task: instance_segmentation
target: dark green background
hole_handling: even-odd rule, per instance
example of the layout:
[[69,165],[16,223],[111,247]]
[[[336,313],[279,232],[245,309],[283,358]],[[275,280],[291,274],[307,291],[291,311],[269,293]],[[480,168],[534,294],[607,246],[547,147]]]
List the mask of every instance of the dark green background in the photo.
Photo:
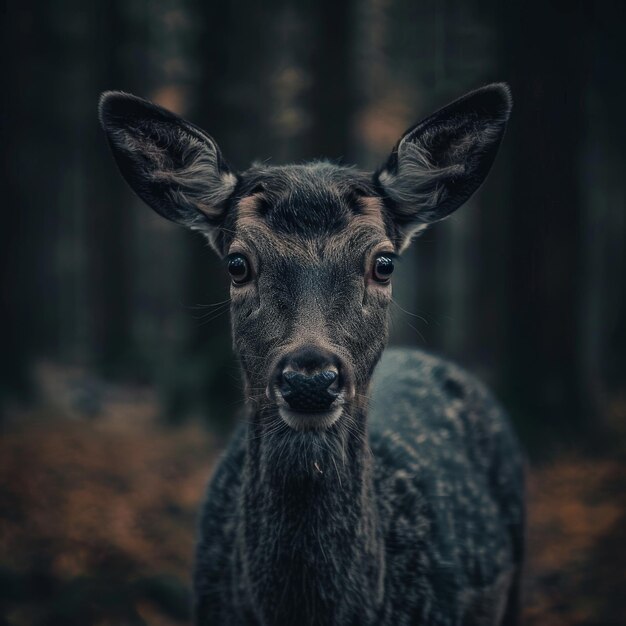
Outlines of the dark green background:
[[237,169],[256,159],[279,163],[326,157],[375,169],[407,126],[467,91],[497,79],[510,82],[515,102],[511,123],[489,180],[464,208],[417,240],[394,276],[393,341],[443,353],[471,369],[493,386],[513,416],[530,457],[528,561],[524,612],[528,626],[584,626],[624,623],[626,392],[626,107],[624,2],[432,0],[299,1],[115,0],[3,0],[2,9],[0,271],[0,625],[23,626],[174,626],[187,622],[194,526],[205,483],[243,399],[237,366],[230,351],[227,273],[201,238],[163,220],[133,196],[116,169],[97,121],[96,106],[102,90],[121,89],[149,98],[184,115],[213,135]]
[[183,114],[212,133],[234,166],[244,169],[254,158],[279,163],[327,156],[368,168],[377,167],[405,127],[464,92],[496,79],[510,82],[516,103],[509,131],[488,182],[462,210],[418,240],[397,274],[395,297],[408,314],[394,306],[393,340],[441,352],[472,368],[494,385],[530,443],[602,431],[622,404],[626,390],[625,240],[625,158],[624,3],[366,0],[362,2],[280,1],[201,2],[194,0],[35,1],[4,2],[2,220],[0,226],[2,269],[0,390],[5,406],[38,399],[37,366],[43,362],[80,368],[77,410],[98,414],[102,381],[156,386],[164,417],[177,422],[196,415],[217,426],[227,425],[236,409],[239,390],[237,368],[230,357],[227,312],[212,320],[211,309],[195,308],[228,298],[224,270],[199,237],[162,221],[131,194],[116,170],[95,117],[98,95],[104,89],[121,89],[150,98]]

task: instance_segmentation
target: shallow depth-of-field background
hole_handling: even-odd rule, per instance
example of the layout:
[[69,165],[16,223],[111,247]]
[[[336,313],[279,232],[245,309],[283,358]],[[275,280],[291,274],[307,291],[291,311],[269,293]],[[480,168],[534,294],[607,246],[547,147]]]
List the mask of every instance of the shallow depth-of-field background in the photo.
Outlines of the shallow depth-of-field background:
[[186,622],[195,519],[204,486],[242,406],[240,379],[230,348],[225,270],[200,238],[160,219],[131,194],[116,170],[96,120],[99,92],[115,88],[145,96],[191,119],[212,134],[236,169],[256,159],[275,163],[325,157],[377,168],[406,127],[464,92],[494,80],[508,80],[515,100],[513,117],[492,174],[481,190],[454,217],[424,233],[400,264],[394,286],[392,340],[448,355],[489,382],[510,412],[529,456],[529,555],[525,599],[526,623],[545,626],[626,624],[626,468],[626,84],[622,79],[626,48],[624,3],[456,0],[331,0],[206,2],[197,0],[6,1],[1,11],[4,69],[0,236],[0,625],[177,624]]

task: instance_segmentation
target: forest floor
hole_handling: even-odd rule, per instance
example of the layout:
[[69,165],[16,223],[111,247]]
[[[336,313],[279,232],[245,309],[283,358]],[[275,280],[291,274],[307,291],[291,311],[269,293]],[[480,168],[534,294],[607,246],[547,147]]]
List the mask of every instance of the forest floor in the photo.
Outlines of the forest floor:
[[[35,411],[6,423],[0,446],[0,625],[87,626],[135,625],[172,626],[189,622],[188,591],[196,515],[210,471],[223,444],[198,425],[170,428],[159,425],[148,402],[110,408],[106,415],[88,420]],[[624,499],[626,472],[624,464],[611,458],[591,458],[569,451],[530,469],[528,555],[524,603],[525,625],[560,626],[626,624],[626,510]]]

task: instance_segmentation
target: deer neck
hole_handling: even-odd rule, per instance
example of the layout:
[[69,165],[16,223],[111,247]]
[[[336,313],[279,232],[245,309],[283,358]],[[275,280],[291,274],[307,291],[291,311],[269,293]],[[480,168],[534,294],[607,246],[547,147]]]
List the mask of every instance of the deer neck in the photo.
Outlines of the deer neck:
[[277,421],[257,412],[250,421],[243,484],[242,521],[239,531],[239,561],[248,601],[261,624],[296,624],[367,623],[380,604],[383,586],[383,551],[372,477],[372,459],[367,440],[365,414],[361,411],[348,428],[339,424],[322,433],[293,431],[276,425]]

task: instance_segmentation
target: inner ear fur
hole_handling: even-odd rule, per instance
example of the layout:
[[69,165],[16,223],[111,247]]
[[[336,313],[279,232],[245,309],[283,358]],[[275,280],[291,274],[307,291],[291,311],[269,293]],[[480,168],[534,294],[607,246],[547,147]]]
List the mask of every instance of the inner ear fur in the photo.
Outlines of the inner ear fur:
[[105,92],[100,98],[99,117],[116,162],[124,178],[140,198],[165,218],[206,234],[214,245],[218,228],[223,218],[225,204],[235,189],[237,178],[225,162],[215,141],[201,129],[171,112],[146,100],[121,92]]
[[491,168],[501,142],[512,107],[512,99],[508,86],[503,83],[496,83],[471,92],[440,110],[406,131],[394,148],[386,163],[376,175],[377,182],[390,202],[392,217],[401,233],[401,247],[406,246],[412,237],[430,224],[445,218],[458,208],[479,188]]

